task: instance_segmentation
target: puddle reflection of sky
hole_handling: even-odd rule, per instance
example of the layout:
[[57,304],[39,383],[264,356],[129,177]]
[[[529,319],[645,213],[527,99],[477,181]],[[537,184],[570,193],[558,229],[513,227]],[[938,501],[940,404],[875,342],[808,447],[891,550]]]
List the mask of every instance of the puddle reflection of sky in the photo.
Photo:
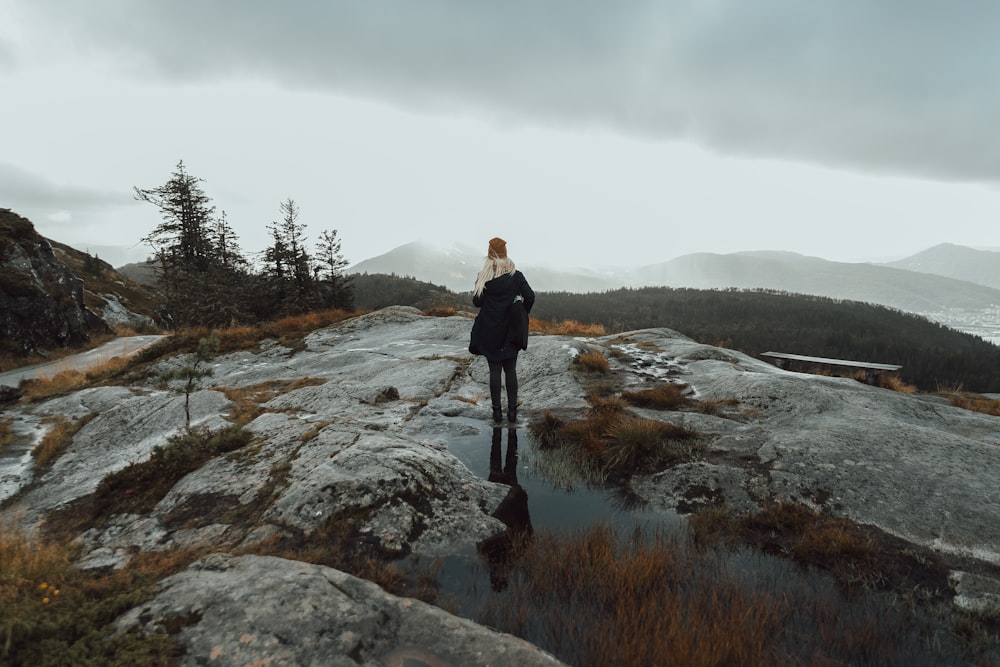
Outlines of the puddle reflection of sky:
[[[612,489],[586,486],[581,482],[570,491],[536,474],[526,462],[530,457],[538,455],[533,438],[525,425],[521,425],[516,429],[517,437],[518,459],[516,469],[516,480],[526,493],[531,523],[535,530],[548,530],[556,532],[578,532],[599,523],[631,529],[636,523],[653,526],[663,522],[674,524],[681,521],[675,514],[644,509],[640,507],[628,507]],[[448,439],[448,449],[473,472],[484,479],[490,479],[490,458],[493,445],[493,429],[490,423],[483,423],[477,435],[453,436]],[[509,447],[511,428],[500,428],[502,455],[505,459]]]

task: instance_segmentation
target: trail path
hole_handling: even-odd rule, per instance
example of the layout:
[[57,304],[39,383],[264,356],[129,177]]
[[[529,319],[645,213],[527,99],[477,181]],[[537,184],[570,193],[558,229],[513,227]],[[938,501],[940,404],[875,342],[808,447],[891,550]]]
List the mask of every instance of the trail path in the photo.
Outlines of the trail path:
[[163,338],[163,335],[141,335],[117,338],[91,350],[52,361],[20,368],[0,374],[0,384],[15,387],[24,379],[35,379],[41,377],[49,377],[64,370],[77,370],[84,371],[113,358],[131,355]]

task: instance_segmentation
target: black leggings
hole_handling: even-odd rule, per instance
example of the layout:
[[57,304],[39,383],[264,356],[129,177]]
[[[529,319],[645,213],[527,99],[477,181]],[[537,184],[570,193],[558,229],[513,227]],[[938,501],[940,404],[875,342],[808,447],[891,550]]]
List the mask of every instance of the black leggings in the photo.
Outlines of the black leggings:
[[501,369],[504,373],[508,405],[508,410],[515,410],[517,406],[518,383],[516,369],[517,355],[512,358],[499,361],[488,360],[490,375],[490,391],[492,407],[497,409],[501,408]]

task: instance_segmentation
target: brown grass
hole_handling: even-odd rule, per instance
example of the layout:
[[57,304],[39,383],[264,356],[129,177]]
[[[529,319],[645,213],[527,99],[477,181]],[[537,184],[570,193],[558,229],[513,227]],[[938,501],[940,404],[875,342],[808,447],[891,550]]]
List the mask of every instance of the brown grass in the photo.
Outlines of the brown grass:
[[[503,572],[503,593],[489,597],[478,610],[477,621],[534,642],[568,664],[637,666],[656,665],[770,665],[925,664],[994,664],[969,658],[983,647],[962,647],[948,629],[939,611],[916,607],[904,597],[886,596],[864,590],[852,593],[827,585],[828,577],[761,555],[757,563],[746,549],[692,544],[683,534],[650,533],[639,528],[624,533],[599,525],[574,535],[560,536],[541,530],[523,545],[516,559]],[[811,558],[814,546],[825,553],[824,559],[865,560],[870,552],[868,539],[857,540],[848,524],[831,523],[801,507],[781,507],[760,517],[757,527],[763,531],[805,531],[796,559]],[[721,508],[711,508],[712,522],[732,529],[742,520]],[[996,648],[996,638],[983,640],[987,653]],[[900,554],[886,552],[881,555],[892,560]]]
[[639,418],[629,410],[628,403],[619,397],[592,397],[592,405],[580,419],[567,421],[547,411],[529,424],[529,428],[542,448],[568,448],[576,465],[585,478],[627,477],[633,474],[661,470],[673,463],[692,459],[704,447],[696,438],[697,434],[688,428],[656,420]]
[[317,437],[324,428],[333,422],[327,421],[320,421],[307,431],[300,436],[299,440],[302,442],[307,442]]
[[557,322],[529,317],[529,330],[534,333],[557,335],[582,336],[592,337],[605,335],[606,331],[604,326],[600,324],[588,324],[582,323],[572,320],[565,320]]
[[0,663],[15,665],[79,665],[83,667],[113,664],[172,665],[180,655],[180,648],[172,638],[164,635],[113,635],[107,628],[119,615],[149,599],[154,594],[156,581],[179,570],[202,554],[184,551],[146,557],[139,555],[125,569],[109,574],[79,571],[72,563],[76,551],[66,542],[53,541],[36,534],[27,534],[7,524],[0,533]]
[[693,440],[695,432],[685,427],[650,419],[630,418],[617,420],[607,429],[604,468],[610,472],[626,471],[630,474],[637,472],[653,472],[678,462],[691,459],[697,449]]
[[130,359],[125,357],[114,357],[89,367],[84,371],[69,369],[55,372],[53,375],[40,377],[23,383],[24,394],[19,401],[23,403],[30,403],[65,394],[100,382],[121,372],[130,364]]
[[916,393],[918,390],[916,386],[905,382],[899,377],[895,375],[890,375],[884,374],[877,376],[876,383],[877,386],[901,393],[905,393],[909,394]]
[[76,433],[96,415],[92,414],[83,418],[73,421],[60,417],[50,418],[45,421],[53,424],[52,428],[48,431],[39,443],[32,449],[31,454],[35,465],[39,468],[46,468],[70,446]]
[[622,398],[637,407],[672,410],[689,403],[683,391],[687,386],[686,384],[664,383],[652,388],[632,391],[621,391]]
[[[915,393],[918,391],[916,386],[904,382],[898,375],[891,373],[876,373],[874,377],[874,386],[902,393]],[[850,377],[861,383],[867,383],[867,374],[863,371],[856,371],[851,374]]]
[[337,309],[330,309],[286,317],[276,321],[211,330],[206,327],[186,327],[175,332],[170,336],[143,350],[136,357],[136,363],[143,363],[180,353],[188,353],[196,350],[201,339],[210,337],[214,330],[219,340],[218,353],[222,354],[255,348],[262,340],[274,339],[289,347],[296,347],[308,333],[352,317],[358,316],[367,311],[350,312]]
[[715,580],[700,570],[679,545],[659,535],[649,540],[640,533],[623,540],[607,527],[598,526],[567,541],[546,533],[538,534],[516,567],[522,577],[510,578],[512,589],[506,597],[495,597],[480,610],[478,621],[539,643],[571,665],[761,665],[774,663],[772,640],[782,620],[771,600],[727,582]]
[[215,432],[193,429],[179,433],[169,438],[167,444],[154,447],[149,459],[133,463],[106,476],[99,483],[92,497],[91,513],[95,519],[121,513],[146,514],[166,495],[181,478],[197,469],[211,458],[237,450],[250,443],[253,435],[239,426],[232,426]]
[[426,316],[439,317],[445,317],[457,315],[459,310],[452,306],[432,306],[422,311],[422,314]]
[[15,437],[12,431],[12,420],[5,418],[0,418],[0,452],[2,452],[4,448],[15,440]]
[[586,371],[601,374],[606,374],[610,372],[610,365],[606,357],[598,350],[593,349],[580,353],[576,358],[575,363]]
[[816,511],[802,504],[789,502],[778,502],[770,504],[756,514],[739,516],[717,511],[701,511],[690,517],[689,524],[694,541],[699,544],[738,543],[749,544],[765,551],[790,556],[802,564],[819,567],[832,573],[845,585],[879,586],[894,576],[900,576],[893,569],[899,565],[894,558],[883,553],[872,534],[847,519]]
[[316,386],[324,384],[326,380],[321,378],[304,377],[293,380],[273,380],[237,388],[224,388],[220,389],[229,400],[234,404],[228,416],[229,421],[241,426],[248,424],[262,414],[264,410],[261,405],[279,396],[306,386]]
[[991,399],[981,395],[965,392],[953,393],[947,396],[950,403],[954,406],[967,410],[994,416],[1000,416],[1000,400]]

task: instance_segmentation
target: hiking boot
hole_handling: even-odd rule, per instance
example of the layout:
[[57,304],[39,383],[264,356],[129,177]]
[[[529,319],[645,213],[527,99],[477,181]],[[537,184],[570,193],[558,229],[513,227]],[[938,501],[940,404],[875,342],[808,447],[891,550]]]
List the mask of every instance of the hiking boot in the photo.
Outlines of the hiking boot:
[[502,416],[502,410],[498,407],[494,407],[492,415],[494,423],[498,423],[502,422],[503,417]]
[[516,409],[510,409],[507,414],[508,422],[513,423],[517,422],[517,413]]

